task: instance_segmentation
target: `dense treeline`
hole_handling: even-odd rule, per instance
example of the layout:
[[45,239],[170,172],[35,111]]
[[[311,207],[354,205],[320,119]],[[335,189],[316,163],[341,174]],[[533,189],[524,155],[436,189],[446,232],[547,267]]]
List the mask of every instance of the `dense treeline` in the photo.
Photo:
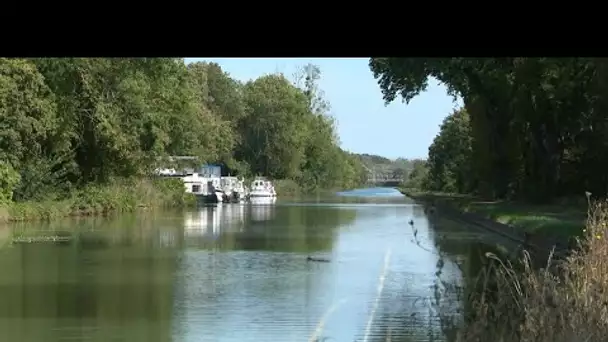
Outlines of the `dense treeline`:
[[475,177],[472,167],[473,163],[472,156],[472,144],[470,124],[468,113],[464,108],[455,111],[446,117],[440,127],[440,131],[429,148],[428,157],[426,164],[425,176],[421,180],[420,184],[422,188],[434,191],[461,193],[470,193],[475,192],[477,177]]
[[608,189],[608,173],[604,170],[608,164],[608,155],[605,151],[608,140],[608,59],[604,58],[371,58],[370,67],[382,89],[385,101],[390,102],[400,95],[407,102],[426,89],[429,78],[433,77],[446,84],[451,94],[463,98],[464,108],[455,112],[444,121],[439,135],[429,149],[428,172],[424,183],[426,187],[435,190],[475,193],[488,198],[515,198],[543,202],[559,197],[573,195],[579,196],[585,191],[604,197]]
[[347,188],[359,185],[364,178],[364,171],[357,159],[339,148],[333,121],[327,113],[328,106],[317,86],[320,75],[318,67],[308,66],[301,75],[302,80],[289,80],[281,75],[267,75],[243,84],[233,79],[215,63],[194,63],[186,65],[182,59],[164,58],[47,58],[43,59],[0,59],[0,188],[2,200],[46,200],[50,196],[61,197],[89,184],[106,184],[118,179],[143,177],[150,174],[165,155],[196,155],[201,162],[222,163],[228,172],[245,176],[261,174],[277,179],[291,179],[308,188]]

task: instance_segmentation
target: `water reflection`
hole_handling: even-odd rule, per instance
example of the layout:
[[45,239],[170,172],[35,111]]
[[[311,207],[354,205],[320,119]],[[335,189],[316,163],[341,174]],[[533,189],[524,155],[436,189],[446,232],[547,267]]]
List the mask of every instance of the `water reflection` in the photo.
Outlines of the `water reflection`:
[[377,199],[384,197],[392,197],[403,198],[405,197],[401,192],[394,188],[388,187],[379,187],[375,188],[369,188],[357,189],[346,191],[336,193],[338,196],[351,197],[373,197]]
[[221,205],[203,207],[195,212],[189,212],[185,213],[184,224],[184,234],[187,236],[201,235],[218,236],[221,229],[233,231],[242,231],[245,225],[245,221],[246,209],[245,205],[239,204],[229,205],[219,204]]
[[[437,287],[446,282],[458,282],[462,274],[448,259],[440,268],[441,253],[434,242],[437,237],[422,208],[405,203],[376,205],[349,204],[285,204],[276,206],[274,218],[260,224],[250,218],[242,233],[223,232],[206,250],[188,250],[181,259],[177,288],[175,335],[183,337],[182,341],[306,341],[315,338],[330,337],[337,341],[384,341],[389,333],[392,341],[426,340],[441,336],[442,332],[435,310],[445,303],[452,305],[448,310],[455,311],[451,301],[437,297]],[[312,254],[332,259],[331,264],[306,263],[305,257]],[[232,238],[230,248],[221,245]],[[407,223],[414,220],[415,230]]]
[[[4,249],[0,261],[0,328],[6,341],[55,341],[76,340],[99,341],[126,340],[135,341],[170,341],[170,322],[172,315],[173,280],[175,267],[173,252],[140,243],[127,246],[121,243],[124,239],[116,238],[117,232],[109,230],[105,240],[109,249],[88,248],[92,245],[76,241],[68,245],[40,244],[17,244]],[[52,227],[42,225],[43,231],[50,231]],[[84,232],[92,225],[82,226]],[[112,244],[112,240],[119,242]]]
[[217,238],[203,246],[201,242],[184,252],[180,262],[175,305],[176,316],[173,335],[180,336],[180,341],[306,341],[317,324],[327,305],[335,301],[335,291],[331,290],[334,285],[336,268],[332,264],[322,265],[306,262],[306,255],[331,252],[338,227],[353,222],[356,217],[355,210],[338,210],[334,208],[281,206],[257,202],[245,207],[245,228],[241,232],[234,229],[224,230],[224,225],[230,225],[226,217],[220,214],[224,210],[206,211],[224,219],[220,221],[221,230]]
[[275,212],[275,204],[278,198],[274,197],[253,197],[250,199],[251,221],[265,221],[274,218]]

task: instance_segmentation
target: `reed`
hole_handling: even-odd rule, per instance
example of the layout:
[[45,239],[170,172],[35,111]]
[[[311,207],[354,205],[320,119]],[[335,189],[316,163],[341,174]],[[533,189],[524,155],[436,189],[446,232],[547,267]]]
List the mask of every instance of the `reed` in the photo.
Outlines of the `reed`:
[[468,303],[464,321],[456,330],[454,341],[491,341],[500,342],[523,341],[547,342],[604,341],[608,335],[608,204],[604,201],[590,205],[586,225],[583,236],[577,240],[578,248],[563,261],[555,261],[551,253],[544,267],[539,269],[532,266],[532,261],[528,253],[524,251],[520,262],[514,263],[504,260],[492,254],[487,255],[489,262],[470,293],[465,299]]

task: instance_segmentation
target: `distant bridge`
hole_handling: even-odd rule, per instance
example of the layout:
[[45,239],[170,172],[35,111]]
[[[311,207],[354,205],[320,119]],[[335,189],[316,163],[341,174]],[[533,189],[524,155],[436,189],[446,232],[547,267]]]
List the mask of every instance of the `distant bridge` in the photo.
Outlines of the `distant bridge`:
[[367,183],[369,184],[387,186],[397,186],[404,182],[404,177],[397,177],[391,172],[383,172],[371,169],[364,165],[367,172]]
[[403,178],[384,178],[372,177],[368,177],[367,182],[368,184],[373,185],[380,186],[395,187],[400,185],[404,182]]

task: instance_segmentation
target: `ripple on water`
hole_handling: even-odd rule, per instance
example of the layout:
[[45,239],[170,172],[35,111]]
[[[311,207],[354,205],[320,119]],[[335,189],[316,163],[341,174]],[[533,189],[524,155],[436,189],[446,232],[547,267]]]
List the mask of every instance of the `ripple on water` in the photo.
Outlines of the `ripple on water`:
[[196,285],[187,287],[180,304],[185,308],[181,318],[188,331],[188,341],[246,341],[251,340],[286,341],[299,340],[310,335],[315,328],[324,309],[324,303],[333,301],[334,294],[330,291],[323,293],[311,287],[311,277],[318,277],[319,267],[305,262],[305,256],[288,253],[258,252],[245,253],[241,252],[212,253],[201,251],[190,251],[184,258],[185,267],[178,276],[187,279],[187,283]]

